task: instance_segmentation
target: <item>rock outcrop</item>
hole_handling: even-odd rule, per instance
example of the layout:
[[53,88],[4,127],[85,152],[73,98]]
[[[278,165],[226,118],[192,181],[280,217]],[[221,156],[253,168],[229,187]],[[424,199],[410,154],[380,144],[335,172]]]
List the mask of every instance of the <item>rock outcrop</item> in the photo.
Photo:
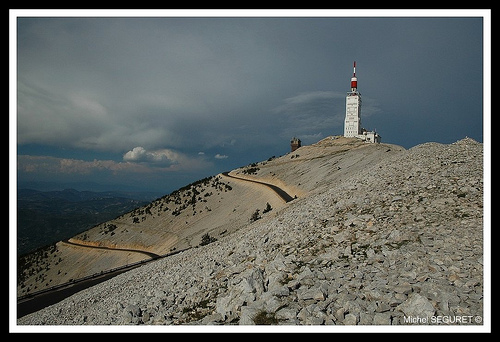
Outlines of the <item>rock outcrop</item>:
[[[262,324],[287,325],[381,325],[432,324],[435,317],[449,317],[447,324],[482,324],[483,308],[483,145],[473,140],[466,138],[451,144],[426,143],[394,154],[342,175],[341,181],[330,175],[330,181],[319,180],[320,188],[309,187],[307,196],[297,198],[286,206],[214,242],[145,265],[81,292],[45,309],[18,319],[18,325],[160,325],[199,324],[203,325]],[[459,316],[463,318],[458,322],[452,319]]]

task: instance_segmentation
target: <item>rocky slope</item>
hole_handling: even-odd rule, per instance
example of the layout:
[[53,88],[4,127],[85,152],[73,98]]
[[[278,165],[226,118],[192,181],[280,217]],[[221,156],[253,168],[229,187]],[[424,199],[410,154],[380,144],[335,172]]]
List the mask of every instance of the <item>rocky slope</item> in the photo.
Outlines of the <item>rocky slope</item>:
[[[143,253],[122,250],[127,249],[150,252],[161,255],[198,246],[206,233],[213,240],[232,233],[251,222],[253,215],[268,216],[286,205],[284,201],[266,186],[232,178],[220,174],[197,181],[117,218],[100,224],[70,239],[72,244],[62,241],[51,247],[26,256],[20,262],[17,291],[18,297],[34,293],[76,279],[82,278],[125,265],[146,260],[151,258]],[[366,144],[359,140],[340,137],[328,137],[313,145],[303,147],[293,153],[233,170],[230,174],[242,178],[263,181],[284,188],[289,194],[302,198],[312,191],[321,191],[324,187],[385,158],[403,151],[402,147],[385,144],[380,145]],[[112,249],[89,248],[84,246],[107,247]],[[266,210],[269,205],[272,210]]]
[[55,305],[18,319],[19,325],[213,324],[369,325],[432,324],[435,317],[448,317],[447,324],[482,324],[483,300],[483,146],[467,138],[448,145],[428,143],[407,150],[391,145],[364,145],[350,139],[328,139],[288,155],[256,166],[251,175],[283,183],[300,194],[297,199],[229,234],[221,236],[214,242],[145,265],[74,295]]
[[[285,205],[279,197],[262,186],[257,186],[247,182],[238,182],[218,174],[194,183],[107,222],[103,222],[88,230],[69,239],[70,243],[62,241],[51,247],[26,256],[19,265],[26,265],[21,268],[18,284],[18,296],[29,294],[60,284],[132,263],[150,259],[148,255],[130,250],[145,251],[161,255],[199,245],[204,234],[216,239],[232,232],[247,224],[253,213],[259,208],[260,214],[266,209],[267,203],[275,210]],[[111,249],[89,248],[85,246],[106,247]]]

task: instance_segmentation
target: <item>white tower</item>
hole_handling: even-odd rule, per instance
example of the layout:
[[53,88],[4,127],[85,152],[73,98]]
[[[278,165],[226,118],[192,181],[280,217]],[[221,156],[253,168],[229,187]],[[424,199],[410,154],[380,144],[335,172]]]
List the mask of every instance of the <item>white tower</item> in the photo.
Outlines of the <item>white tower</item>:
[[353,69],[353,76],[351,79],[351,91],[347,93],[346,100],[346,112],[344,128],[344,137],[356,137],[362,133],[361,124],[361,120],[360,116],[361,112],[361,95],[357,89],[357,80],[355,68],[356,68],[356,62],[354,62]]

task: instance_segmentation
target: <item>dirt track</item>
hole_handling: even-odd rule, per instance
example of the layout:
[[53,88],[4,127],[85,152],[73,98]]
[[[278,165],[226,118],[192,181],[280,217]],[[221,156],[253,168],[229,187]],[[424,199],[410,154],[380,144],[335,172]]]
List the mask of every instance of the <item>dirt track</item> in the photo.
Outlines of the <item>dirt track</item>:
[[62,241],[65,243],[81,247],[93,248],[109,250],[116,251],[123,251],[140,253],[145,254],[149,256],[153,259],[155,259],[161,257],[160,255],[151,252],[140,250],[135,249],[117,248],[102,246],[96,246],[77,243],[73,241],[65,240],[67,241]]
[[286,203],[291,201],[295,198],[291,196],[287,193],[287,192],[280,188],[274,185],[267,183],[254,180],[245,178],[237,177],[229,174],[229,172],[225,172],[221,175],[235,179],[252,182],[254,183],[261,184],[270,188],[283,199]]

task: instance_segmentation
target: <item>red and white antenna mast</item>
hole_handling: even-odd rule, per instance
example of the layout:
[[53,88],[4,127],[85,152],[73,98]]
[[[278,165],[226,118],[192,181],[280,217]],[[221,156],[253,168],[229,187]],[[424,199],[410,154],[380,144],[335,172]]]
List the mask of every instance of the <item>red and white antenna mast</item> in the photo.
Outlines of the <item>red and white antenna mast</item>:
[[357,91],[357,85],[356,68],[356,63],[354,60],[353,67],[353,77],[351,79],[351,91]]

